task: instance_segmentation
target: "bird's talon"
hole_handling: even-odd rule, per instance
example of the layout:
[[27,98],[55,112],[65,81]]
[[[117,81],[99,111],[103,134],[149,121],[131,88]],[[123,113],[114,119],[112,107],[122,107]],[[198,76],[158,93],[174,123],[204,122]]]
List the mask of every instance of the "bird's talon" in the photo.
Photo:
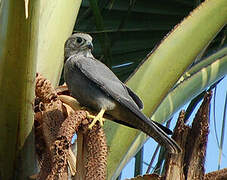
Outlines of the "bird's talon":
[[95,116],[90,114],[87,110],[86,113],[86,117],[90,119],[95,119]]
[[90,129],[91,130],[93,126],[94,126],[97,121],[97,120],[94,119],[90,125],[89,124],[88,129]]
[[99,120],[101,128],[102,126],[103,128],[104,123],[104,119],[103,118]]
[[103,126],[104,124],[104,120],[103,116],[105,111],[106,110],[102,109],[101,110],[98,114],[97,116],[93,116],[91,115],[87,112],[88,113],[87,116],[88,118],[92,118],[93,119],[92,123],[88,126],[89,129],[93,129],[92,128],[98,120],[100,124],[100,126]]

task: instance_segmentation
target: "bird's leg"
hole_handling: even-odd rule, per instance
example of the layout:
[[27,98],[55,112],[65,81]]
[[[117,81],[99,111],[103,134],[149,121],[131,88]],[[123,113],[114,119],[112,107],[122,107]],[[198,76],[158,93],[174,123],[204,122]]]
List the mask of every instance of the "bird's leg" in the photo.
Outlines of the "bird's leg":
[[100,126],[103,126],[104,120],[103,116],[105,112],[105,109],[102,108],[98,114],[96,115],[98,116],[93,116],[88,114],[87,116],[88,118],[92,118],[93,120],[91,124],[90,124],[88,128],[91,129],[92,129],[92,128],[98,120],[100,124]]

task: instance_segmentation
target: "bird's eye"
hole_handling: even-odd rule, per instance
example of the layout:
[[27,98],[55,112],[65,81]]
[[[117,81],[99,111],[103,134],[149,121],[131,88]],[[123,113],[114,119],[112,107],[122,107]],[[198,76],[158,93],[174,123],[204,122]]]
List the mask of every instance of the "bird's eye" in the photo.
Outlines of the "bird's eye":
[[79,44],[83,41],[81,37],[77,37],[76,42]]

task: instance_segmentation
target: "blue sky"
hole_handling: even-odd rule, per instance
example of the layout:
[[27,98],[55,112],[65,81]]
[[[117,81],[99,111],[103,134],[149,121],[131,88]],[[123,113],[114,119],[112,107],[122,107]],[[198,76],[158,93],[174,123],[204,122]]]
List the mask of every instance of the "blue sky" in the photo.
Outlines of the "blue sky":
[[[215,134],[214,125],[213,111],[213,107],[211,105],[210,132],[208,138],[208,145],[205,164],[205,171],[208,172],[214,171],[218,169],[219,150]],[[220,140],[222,125],[224,109],[225,98],[227,90],[227,77],[226,77],[218,84],[217,88],[216,99],[216,103],[215,108],[216,112],[215,117],[216,115],[216,124],[219,143],[221,141]],[[149,164],[150,161],[155,149],[157,144],[154,140],[150,138],[145,144],[144,147],[144,160],[143,169],[143,173],[144,175],[147,169],[147,165],[145,163]],[[126,166],[123,170],[122,173],[121,179],[130,178],[134,177],[134,167],[135,159],[133,158]],[[227,146],[226,137],[227,133],[225,130],[225,135],[222,154],[221,159],[221,164],[220,169],[227,167]],[[174,115],[173,120],[171,124],[171,129],[173,129],[175,125],[176,120],[178,116],[179,112],[178,112]],[[192,118],[194,117],[195,113],[193,113],[191,117]],[[212,104],[213,106],[214,99],[213,97],[212,100]],[[200,104],[199,104],[197,108],[198,108]],[[185,107],[182,108],[186,108],[186,105]]]

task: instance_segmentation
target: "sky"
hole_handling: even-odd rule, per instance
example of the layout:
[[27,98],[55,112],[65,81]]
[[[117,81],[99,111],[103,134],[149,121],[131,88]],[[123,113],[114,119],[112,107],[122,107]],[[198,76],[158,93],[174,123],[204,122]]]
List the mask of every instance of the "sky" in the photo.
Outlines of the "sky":
[[[206,158],[205,163],[205,172],[211,172],[217,170],[218,170],[219,149],[215,134],[214,121],[214,115],[213,108],[211,105],[210,124],[210,131],[208,137],[208,142]],[[216,97],[215,113],[216,121],[217,132],[219,143],[220,141],[223,119],[224,107],[225,99],[227,91],[227,77],[226,77],[218,84],[217,88]],[[145,143],[144,148],[144,159],[143,170],[143,174],[145,174],[148,166],[146,165],[150,163],[150,161],[152,156],[157,145],[157,144],[153,139],[149,138],[149,140]],[[123,180],[127,178],[131,178],[134,177],[134,168],[135,158],[132,158],[123,170],[122,172],[121,179]],[[220,168],[226,168],[227,166],[227,141],[226,137],[227,133],[225,129],[224,134],[225,134],[221,159],[221,163]],[[177,112],[174,116],[171,124],[170,129],[173,129],[174,127],[179,114],[179,112]],[[195,115],[195,111],[191,116],[193,119]],[[213,106],[214,99],[213,97],[211,102]],[[195,107],[198,109],[201,103]],[[182,109],[186,109],[187,105],[182,108]]]

